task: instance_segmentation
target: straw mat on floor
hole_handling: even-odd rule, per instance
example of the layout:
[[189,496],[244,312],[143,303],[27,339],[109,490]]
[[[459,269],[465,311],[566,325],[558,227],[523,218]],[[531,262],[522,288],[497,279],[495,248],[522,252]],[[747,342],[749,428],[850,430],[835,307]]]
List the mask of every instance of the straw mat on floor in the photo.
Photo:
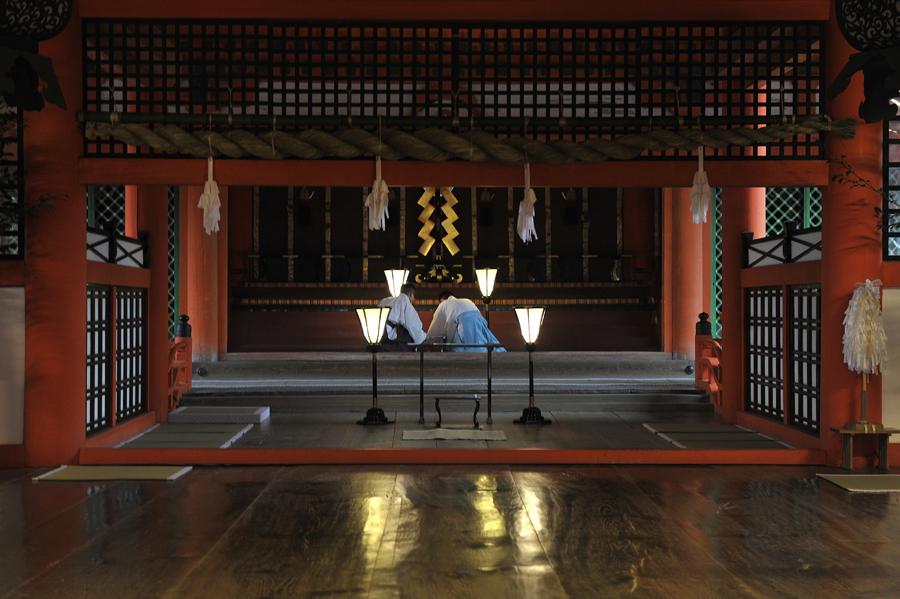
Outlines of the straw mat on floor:
[[229,446],[253,426],[252,424],[165,424],[159,425],[124,443],[119,447],[130,448],[225,448]]
[[789,445],[751,430],[735,425],[715,424],[643,423],[645,427],[679,448],[716,449],[788,449]]
[[163,466],[141,465],[81,465],[69,466],[65,465],[34,478],[33,481],[69,481],[73,482],[84,481],[146,480],[160,480],[173,481],[191,470],[191,466]]
[[816,476],[852,492],[869,493],[883,493],[900,492],[900,475],[880,474],[839,474],[835,475],[829,474],[816,474]]

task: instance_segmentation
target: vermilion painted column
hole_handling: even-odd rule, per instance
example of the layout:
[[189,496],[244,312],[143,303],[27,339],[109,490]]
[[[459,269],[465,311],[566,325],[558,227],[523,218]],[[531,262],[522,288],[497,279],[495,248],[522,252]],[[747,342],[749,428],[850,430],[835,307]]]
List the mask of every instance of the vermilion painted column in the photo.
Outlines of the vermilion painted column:
[[[882,264],[881,233],[876,229],[877,221],[873,216],[875,207],[881,207],[881,199],[877,194],[832,182],[823,195],[822,232],[822,329],[820,407],[821,411],[821,439],[831,462],[840,463],[840,436],[828,430],[860,419],[860,406],[862,375],[850,371],[843,360],[843,318],[857,281],[880,278]],[[842,140],[830,134],[825,136],[827,150],[835,159],[845,155],[845,160],[859,176],[881,188],[882,174],[882,123],[868,125],[857,119],[856,137],[851,140]],[[825,82],[829,85],[854,51],[845,41],[833,17],[826,27]],[[860,72],[852,78],[850,86],[832,102],[826,103],[825,112],[835,120],[849,116],[857,117],[859,104],[863,98],[863,78]],[[877,423],[881,417],[881,376],[869,377],[868,392],[869,420]],[[832,163],[829,168],[832,175],[842,172],[842,166]]]
[[25,390],[24,423],[25,465],[31,467],[55,466],[74,463],[85,441],[86,337],[86,188],[78,183],[77,158],[83,149],[83,130],[74,115],[81,107],[81,23],[76,12],[61,35],[40,44],[39,53],[51,58],[68,108],[64,110],[49,104],[34,119],[26,112],[25,147],[25,194],[27,202],[45,194],[58,197],[53,212],[44,212],[26,223],[25,253]]
[[147,326],[147,389],[149,410],[156,412],[158,422],[167,422],[168,322],[168,238],[167,214],[168,192],[167,186],[139,186],[135,188],[137,215],[136,223],[138,230],[148,233],[150,280],[150,288],[148,292]]
[[723,393],[722,418],[724,423],[735,423],[737,412],[743,409],[745,372],[745,342],[743,321],[744,305],[744,296],[741,284],[742,256],[742,245],[741,232],[753,231],[756,237],[763,237],[765,233],[765,188],[723,188],[722,193],[722,243],[722,313],[721,317],[723,356],[722,361]]
[[671,188],[663,188],[662,193],[662,221],[661,225],[662,231],[662,270],[660,280],[661,284],[660,295],[660,316],[661,350],[667,352],[672,352],[674,347],[673,342],[673,305],[674,299],[672,282],[673,278],[673,202],[672,197],[673,193]]
[[228,233],[229,211],[229,188],[223,186],[219,188],[221,205],[220,214],[219,231],[215,234],[217,239],[218,269],[217,291],[218,295],[217,348],[217,354],[223,354],[227,352],[228,328],[228,257],[229,237]]
[[140,218],[138,204],[138,190],[137,186],[129,185],[125,185],[125,222],[124,220],[125,229],[124,234],[129,237],[135,238],[140,227],[138,223]]
[[674,188],[672,192],[672,293],[673,297],[672,312],[672,325],[673,355],[676,359],[693,359],[695,354],[696,323],[700,312],[709,310],[703,304],[703,283],[704,279],[703,246],[704,226],[693,223],[693,216],[690,210],[692,201],[689,195],[690,188]]
[[187,303],[186,313],[189,317],[192,328],[193,360],[201,362],[217,361],[218,354],[219,298],[218,271],[219,267],[218,248],[218,233],[206,234],[203,225],[203,211],[197,207],[204,188],[197,186],[183,186],[181,189],[182,199],[187,205],[186,231],[187,239],[187,288],[181,292],[186,293]]

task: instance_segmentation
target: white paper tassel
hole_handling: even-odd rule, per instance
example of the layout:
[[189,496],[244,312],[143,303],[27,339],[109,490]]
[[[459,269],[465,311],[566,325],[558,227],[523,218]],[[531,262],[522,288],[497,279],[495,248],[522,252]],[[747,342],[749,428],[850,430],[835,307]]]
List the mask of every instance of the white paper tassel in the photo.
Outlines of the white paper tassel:
[[887,360],[887,350],[886,335],[884,331],[878,286],[881,280],[872,281],[867,279],[865,283],[858,283],[845,313],[843,342],[844,362],[848,364],[849,369],[857,373],[878,374],[882,363]]
[[699,149],[699,159],[698,170],[694,175],[692,188],[689,194],[692,199],[691,210],[693,214],[693,221],[696,225],[701,222],[707,222],[707,213],[709,208],[711,197],[711,190],[708,179],[703,167],[704,154],[702,145]]
[[523,242],[528,243],[537,239],[534,221],[536,197],[534,192],[530,185],[530,164],[525,164],[525,188],[524,199],[520,202],[517,224],[517,232]]
[[217,183],[213,180],[213,158],[208,156],[208,178],[198,204],[198,208],[202,208],[204,212],[203,225],[207,234],[209,235],[214,231],[219,232],[220,209],[221,205]]
[[386,221],[388,217],[388,210],[389,192],[387,184],[382,180],[381,165],[381,158],[376,156],[376,176],[372,186],[371,192],[367,195],[365,205],[368,209],[369,230],[384,230],[386,226]]

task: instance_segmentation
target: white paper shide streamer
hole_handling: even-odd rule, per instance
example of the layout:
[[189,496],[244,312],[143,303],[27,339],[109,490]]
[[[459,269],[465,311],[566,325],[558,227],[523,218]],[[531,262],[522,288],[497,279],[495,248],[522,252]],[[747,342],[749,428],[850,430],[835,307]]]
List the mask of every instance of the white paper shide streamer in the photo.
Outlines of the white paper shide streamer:
[[369,230],[385,230],[388,217],[389,190],[387,185],[382,178],[381,163],[381,158],[376,156],[376,176],[372,186],[371,192],[367,195],[365,205],[368,209]]
[[878,374],[882,363],[887,360],[887,342],[883,323],[879,290],[880,280],[871,281],[867,279],[865,283],[858,283],[845,313],[843,343],[844,361],[853,372],[868,374]]
[[707,222],[707,215],[710,204],[711,196],[711,189],[703,166],[704,158],[703,147],[699,147],[699,159],[698,170],[694,175],[692,188],[689,194],[692,200],[691,207],[691,211],[693,214],[693,221],[696,225],[701,222]]
[[204,210],[203,225],[206,232],[209,236],[213,231],[219,232],[220,209],[221,205],[217,183],[213,180],[213,157],[208,157],[208,178],[198,204],[198,207]]
[[525,164],[525,188],[524,199],[520,202],[517,224],[517,232],[523,242],[528,243],[537,239],[534,221],[536,197],[534,192],[530,185],[530,164]]

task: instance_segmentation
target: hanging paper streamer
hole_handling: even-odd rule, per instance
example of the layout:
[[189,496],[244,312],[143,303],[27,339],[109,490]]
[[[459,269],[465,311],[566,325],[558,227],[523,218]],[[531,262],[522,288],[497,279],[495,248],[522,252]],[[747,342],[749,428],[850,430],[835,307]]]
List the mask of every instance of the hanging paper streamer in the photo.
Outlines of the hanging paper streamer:
[[868,374],[878,374],[882,363],[887,359],[886,335],[883,324],[879,290],[880,280],[871,281],[867,279],[865,283],[856,283],[856,287],[845,313],[843,343],[844,361],[852,372]]
[[453,223],[459,219],[453,208],[458,202],[452,192],[451,188],[441,187],[441,193],[445,201],[441,208],[445,216],[442,222],[442,226],[445,233],[442,241],[452,256],[458,253],[459,249],[454,240],[459,234]]
[[221,205],[217,183],[213,180],[213,157],[208,157],[208,178],[198,204],[198,207],[204,210],[203,225],[207,234],[210,235],[214,231],[219,232],[220,209]]
[[435,193],[435,187],[427,187],[418,201],[418,205],[422,206],[423,210],[417,219],[424,224],[417,235],[424,240],[419,249],[419,253],[424,256],[428,254],[435,241],[434,237],[430,234],[436,224],[429,219],[435,209],[430,202]]
[[692,188],[689,194],[692,200],[691,209],[694,223],[707,222],[707,215],[711,198],[711,189],[703,166],[704,156],[703,146],[701,145],[699,149],[699,163],[698,170],[694,175]]
[[536,240],[537,236],[534,223],[536,197],[534,192],[530,185],[530,164],[525,164],[525,189],[524,198],[520,204],[519,209],[517,225],[518,236],[526,243]]
[[376,156],[376,176],[371,191],[366,198],[365,205],[368,209],[369,225],[369,230],[385,230],[388,213],[389,191],[386,182],[382,179],[381,162],[380,156]]

